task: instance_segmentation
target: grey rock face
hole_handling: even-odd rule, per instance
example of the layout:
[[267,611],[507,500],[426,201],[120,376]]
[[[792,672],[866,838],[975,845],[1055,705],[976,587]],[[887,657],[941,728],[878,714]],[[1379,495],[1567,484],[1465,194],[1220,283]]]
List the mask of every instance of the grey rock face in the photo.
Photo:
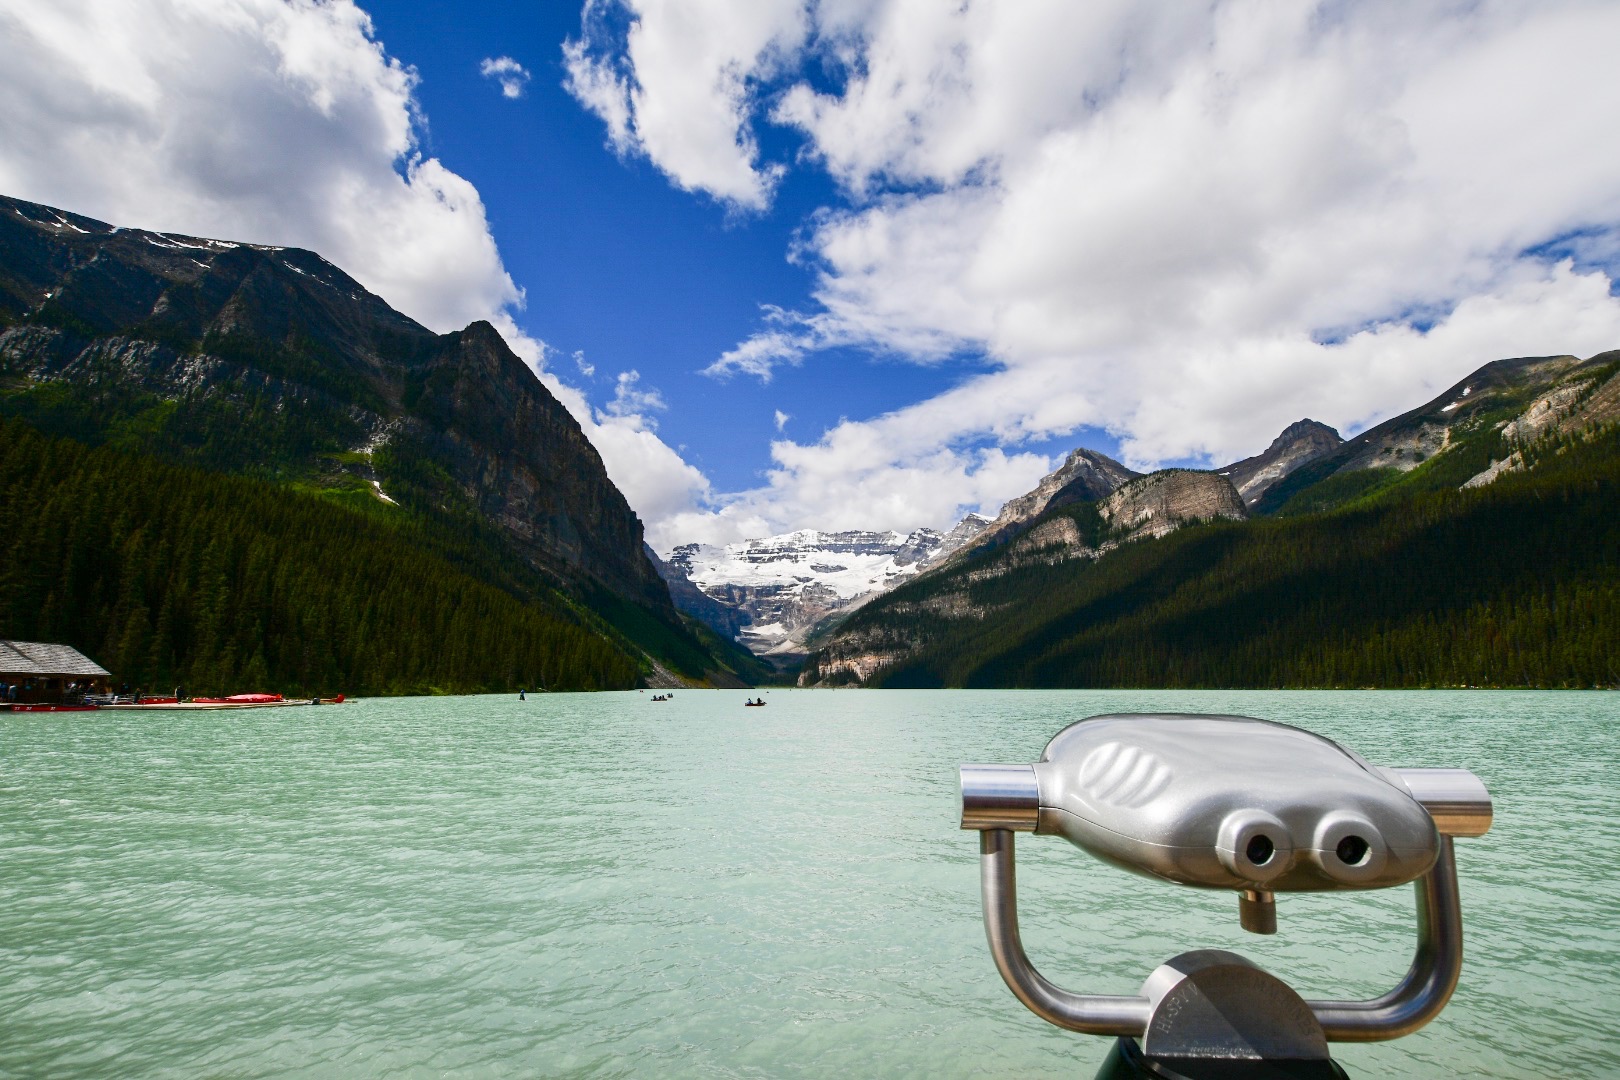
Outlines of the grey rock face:
[[928,569],[943,563],[958,551],[970,545],[991,527],[992,520],[977,514],[970,513],[947,533],[940,540],[926,558],[920,561],[920,569]]
[[1235,462],[1217,471],[1231,480],[1246,505],[1252,506],[1273,485],[1301,466],[1336,450],[1344,441],[1335,428],[1310,419],[1303,419],[1288,426],[1261,454]]
[[976,536],[958,546],[962,551],[984,544],[1007,539],[1024,524],[1047,510],[1084,501],[1092,501],[1105,497],[1127,481],[1140,475],[1097,451],[1080,448],[1071,452],[1061,466],[1043,478],[1033,490],[1004,504],[996,518]]
[[1126,483],[1098,504],[1098,510],[1105,521],[1122,535],[1121,540],[1163,536],[1186,523],[1218,519],[1241,520],[1248,516],[1243,501],[1229,479],[1217,473],[1180,469],[1168,469],[1149,474]]
[[1501,460],[1492,460],[1491,464],[1462,485],[1463,489],[1486,486],[1505,474],[1527,470],[1528,466],[1524,451],[1541,440],[1562,436],[1575,436],[1620,422],[1620,374],[1611,374],[1605,379],[1601,374],[1619,354],[1611,353],[1594,358],[1568,376],[1566,380],[1536,397],[1519,415],[1499,425],[1501,436],[1514,449]]
[[1095,451],[1081,448],[1071,452],[1062,466],[1042,479],[1035,489],[1006,503],[990,527],[991,532],[1032,519],[1047,509],[1075,502],[1096,500],[1105,497],[1128,480],[1140,475],[1110,458]]
[[1037,498],[1032,517],[1047,509],[1053,509],[1078,502],[1102,499],[1130,480],[1140,475],[1101,453],[1085,449],[1077,449],[1071,453],[1061,468],[1048,479],[1061,480],[1061,485],[1042,505]]

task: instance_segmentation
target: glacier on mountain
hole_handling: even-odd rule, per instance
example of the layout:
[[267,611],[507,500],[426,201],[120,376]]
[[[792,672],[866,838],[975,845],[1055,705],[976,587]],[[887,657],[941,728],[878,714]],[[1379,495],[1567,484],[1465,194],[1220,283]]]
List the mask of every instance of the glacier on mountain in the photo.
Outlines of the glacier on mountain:
[[[689,583],[711,600],[743,617],[736,639],[756,654],[787,659],[804,652],[803,644],[816,627],[832,616],[843,614],[945,559],[988,527],[988,519],[971,513],[947,533],[922,527],[905,534],[894,531],[798,531],[722,545],[688,544],[675,547],[664,561],[665,576],[671,580],[672,596],[683,591],[674,586]],[[703,619],[711,610],[689,612]]]

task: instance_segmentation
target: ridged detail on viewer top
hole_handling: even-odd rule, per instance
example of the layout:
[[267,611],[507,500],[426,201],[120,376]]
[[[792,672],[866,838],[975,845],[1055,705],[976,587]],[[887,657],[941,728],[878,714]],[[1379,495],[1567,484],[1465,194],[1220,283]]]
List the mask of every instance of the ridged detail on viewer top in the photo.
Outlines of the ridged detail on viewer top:
[[1112,741],[1098,747],[1087,756],[1081,766],[1078,779],[1081,787],[1094,802],[1131,808],[1145,804],[1165,789],[1172,777],[1172,770],[1152,754],[1136,746]]

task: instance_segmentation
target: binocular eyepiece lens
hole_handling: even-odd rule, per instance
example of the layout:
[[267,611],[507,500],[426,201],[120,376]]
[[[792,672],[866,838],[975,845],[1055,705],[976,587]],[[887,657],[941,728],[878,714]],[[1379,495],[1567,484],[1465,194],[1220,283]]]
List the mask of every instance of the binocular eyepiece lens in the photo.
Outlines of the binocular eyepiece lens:
[[[1247,843],[1245,853],[1248,861],[1257,866],[1263,866],[1271,860],[1275,852],[1275,847],[1271,839],[1263,835],[1255,835]],[[1341,858],[1343,846],[1341,843]]]
[[1337,843],[1336,854],[1340,861],[1349,866],[1355,866],[1361,864],[1366,857],[1370,846],[1367,840],[1354,834],[1346,836]]

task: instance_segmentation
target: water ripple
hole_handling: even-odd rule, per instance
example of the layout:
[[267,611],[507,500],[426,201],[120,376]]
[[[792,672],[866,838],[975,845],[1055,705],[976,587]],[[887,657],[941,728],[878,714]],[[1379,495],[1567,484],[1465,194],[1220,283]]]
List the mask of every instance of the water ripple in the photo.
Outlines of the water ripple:
[[[683,692],[655,709],[639,694],[366,701],[337,708],[232,715],[0,716],[0,1077],[337,1076],[1073,1077],[1094,1071],[1107,1045],[1048,1028],[1011,999],[989,962],[979,922],[976,843],[954,827],[956,763],[1032,760],[1061,724],[1096,712],[1140,710],[1235,712],[1304,724],[1389,765],[1467,765],[1488,781],[1499,804],[1491,835],[1459,844],[1469,955],[1458,996],[1436,1024],[1400,1042],[1339,1050],[1354,1076],[1537,1076],[1553,1039],[1569,1075],[1620,1075],[1620,940],[1610,898],[1620,891],[1620,786],[1613,783],[1620,699],[1606,694],[774,692],[768,716],[741,707],[742,692]],[[1388,988],[1410,961],[1411,892],[1282,898],[1277,938],[1242,935],[1231,897],[1146,883],[1042,838],[1019,846],[1024,933],[1034,961],[1059,982],[1095,992],[1133,992],[1156,963],[1192,946],[1237,948],[1314,996],[1367,996]]]

